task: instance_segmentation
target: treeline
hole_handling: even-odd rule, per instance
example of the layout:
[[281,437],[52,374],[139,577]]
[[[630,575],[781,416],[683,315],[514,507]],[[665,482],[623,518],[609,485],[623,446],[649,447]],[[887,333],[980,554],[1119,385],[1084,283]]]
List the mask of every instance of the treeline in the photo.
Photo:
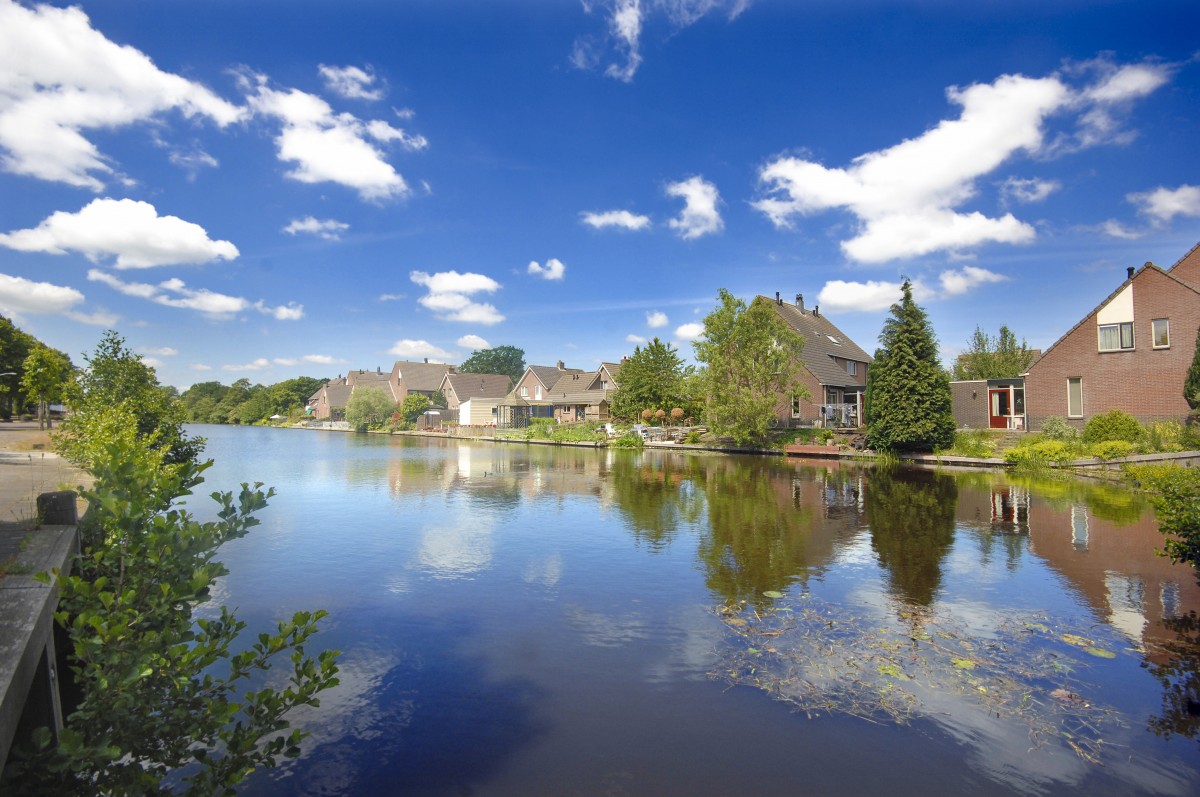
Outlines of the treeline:
[[186,421],[194,423],[234,424],[257,424],[276,416],[295,420],[303,416],[307,400],[328,380],[319,378],[302,376],[269,385],[251,384],[250,379],[240,379],[228,386],[216,381],[204,382],[193,385],[178,396],[185,411]]

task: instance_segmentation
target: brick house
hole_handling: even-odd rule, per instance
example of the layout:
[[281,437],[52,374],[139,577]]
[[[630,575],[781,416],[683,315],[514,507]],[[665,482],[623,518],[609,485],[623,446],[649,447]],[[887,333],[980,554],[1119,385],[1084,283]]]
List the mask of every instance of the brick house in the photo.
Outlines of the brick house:
[[509,391],[511,380],[507,375],[448,372],[443,375],[439,388],[446,401],[447,416],[445,420],[466,425],[496,425],[498,404]]
[[1197,330],[1200,325],[1200,245],[1196,246],[1168,270],[1147,262],[1139,271],[1129,267],[1125,282],[1057,341],[1031,366],[1025,380],[1028,426],[1039,430],[1048,416],[1065,417],[1072,425],[1082,427],[1090,417],[1118,408],[1145,422],[1185,419],[1190,409],[1183,396],[1183,382],[1194,355]]
[[432,363],[426,358],[423,362],[405,361],[395,361],[390,376],[393,392],[397,402],[401,402],[411,393],[419,393],[431,398],[439,390],[443,377],[448,373],[456,373],[456,365],[441,363]]
[[570,373],[562,375],[550,391],[549,397],[552,404],[554,417],[559,423],[580,422],[607,423],[610,419],[611,394],[618,387],[609,370],[610,364],[603,364],[602,368],[593,372]]
[[553,366],[544,366],[532,365],[527,367],[525,372],[500,404],[499,426],[514,428],[523,428],[531,418],[554,418],[554,407],[549,397],[551,390],[565,374],[583,374],[582,369],[565,368],[564,362],[560,360]]
[[795,304],[784,302],[777,293],[775,299],[760,295],[753,301],[768,303],[787,324],[805,339],[799,378],[812,398],[807,400],[795,395],[782,397],[776,409],[779,426],[861,426],[863,416],[863,399],[867,381],[867,367],[873,359],[820,312],[818,305],[807,311],[801,294],[797,294]]

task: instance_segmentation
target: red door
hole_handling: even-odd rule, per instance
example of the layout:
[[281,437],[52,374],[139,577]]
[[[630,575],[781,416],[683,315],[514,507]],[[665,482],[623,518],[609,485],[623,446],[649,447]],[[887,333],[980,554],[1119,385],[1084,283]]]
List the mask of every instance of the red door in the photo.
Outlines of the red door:
[[1010,390],[1006,389],[994,389],[989,391],[989,414],[990,428],[1001,429],[1007,429],[1009,425],[1009,419],[1011,415]]

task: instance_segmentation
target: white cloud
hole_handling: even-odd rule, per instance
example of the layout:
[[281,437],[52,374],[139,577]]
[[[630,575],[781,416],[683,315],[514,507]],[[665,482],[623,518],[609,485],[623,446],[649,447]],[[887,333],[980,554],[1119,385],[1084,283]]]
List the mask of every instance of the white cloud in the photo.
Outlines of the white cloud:
[[664,313],[660,311],[652,311],[646,313],[646,323],[648,327],[653,329],[665,327],[669,322],[668,316]]
[[388,353],[405,359],[422,359],[427,358],[437,361],[449,361],[454,358],[452,354],[425,340],[402,339],[395,343]]
[[248,94],[249,105],[256,113],[279,119],[284,126],[276,139],[279,160],[297,164],[286,176],[308,184],[331,182],[354,188],[364,200],[378,200],[409,195],[410,189],[403,177],[385,160],[382,152],[367,139],[382,143],[397,141],[408,150],[422,150],[428,143],[423,137],[410,135],[379,120],[365,122],[348,113],[335,114],[331,107],[319,97],[295,89],[281,91],[270,88],[264,75],[241,75],[241,85]]
[[944,296],[954,296],[963,294],[980,285],[999,282],[1007,281],[1008,277],[982,268],[971,266],[967,266],[959,270],[950,270],[944,271],[938,276]]
[[[892,147],[858,156],[847,168],[831,168],[797,157],[777,157],[762,168],[758,177],[769,195],[752,204],[777,226],[786,228],[798,217],[836,208],[845,208],[859,219],[858,235],[841,243],[844,254],[856,261],[874,263],[944,251],[957,251],[987,242],[1026,243],[1035,237],[1034,227],[1008,214],[992,219],[979,212],[959,213],[954,209],[976,196],[976,181],[1020,153],[1043,156],[1120,139],[1114,114],[1134,99],[1154,90],[1167,78],[1167,69],[1148,65],[1106,69],[1093,62],[1089,72],[1101,71],[1099,82],[1073,90],[1060,74],[1038,79],[1015,75],[1000,76],[992,83],[947,89],[948,101],[961,107],[960,116]],[[1045,125],[1053,115],[1069,111],[1077,114],[1081,131],[1067,142],[1061,137],[1047,143]],[[1040,198],[1049,185],[1025,186],[1025,196]]]
[[0,0],[0,146],[4,151],[1,167],[14,173],[99,191],[115,172],[110,160],[84,135],[87,130],[112,130],[141,122],[161,123],[160,116],[173,109],[190,118],[204,117],[223,127],[243,118],[245,111],[223,100],[198,83],[159,70],[147,56],[131,46],[119,46],[92,28],[87,16],[79,7],[57,8],[46,5],[27,8],[7,0]]
[[550,258],[543,267],[535,261],[531,261],[528,266],[527,273],[540,277],[546,280],[563,280],[565,272],[565,264],[554,258]]
[[260,357],[249,363],[243,364],[229,364],[221,366],[223,370],[231,372],[249,372],[260,371],[270,367],[271,363],[268,359]]
[[439,272],[432,275],[422,271],[412,271],[409,276],[413,282],[426,288],[430,292],[418,300],[421,305],[433,311],[440,320],[470,322],[490,325],[502,322],[504,318],[492,304],[474,302],[468,297],[476,293],[493,293],[501,287],[499,283],[487,276],[475,273]]
[[200,363],[194,363],[189,366],[190,370],[201,372],[204,372],[213,370],[212,366],[206,364]]
[[675,331],[675,337],[680,340],[687,341],[693,341],[698,339],[704,335],[704,327],[703,323],[691,322],[679,326]]
[[686,241],[708,234],[719,232],[724,226],[717,208],[720,199],[716,187],[699,176],[695,176],[686,180],[669,184],[665,188],[666,195],[684,199],[685,207],[678,218],[669,221],[669,226],[677,231]]
[[1054,192],[1061,188],[1061,183],[1053,180],[1044,180],[1033,178],[1022,178],[1008,177],[1001,186],[1001,192],[1004,197],[1024,203],[1032,203],[1041,202]]
[[90,269],[87,275],[88,280],[104,284],[125,295],[150,301],[168,307],[195,310],[217,319],[227,318],[251,308],[280,320],[297,320],[303,317],[303,307],[295,304],[276,307],[267,306],[261,301],[253,303],[244,298],[217,293],[209,290],[188,288],[184,282],[176,278],[169,279],[157,284],[127,282],[98,269]]
[[1146,235],[1147,231],[1130,228],[1116,220],[1110,219],[1100,225],[1100,230],[1108,236],[1125,240],[1134,240],[1142,237]]
[[490,343],[478,335],[471,334],[460,337],[456,342],[457,346],[470,349],[474,351],[490,349],[492,347]]
[[140,359],[143,364],[152,368],[159,368],[165,365],[163,361],[155,357],[147,356],[140,357]]
[[1138,206],[1138,212],[1149,219],[1156,226],[1161,226],[1171,221],[1175,216],[1200,217],[1200,186],[1185,184],[1173,189],[1159,187],[1151,191],[1140,193],[1130,193],[1125,199]]
[[626,342],[638,344],[644,343],[648,340],[644,337],[631,333],[625,337]]
[[396,301],[406,298],[406,294],[383,293],[376,299],[381,302]]
[[584,223],[596,229],[602,229],[610,227],[615,227],[631,231],[636,231],[649,228],[652,220],[647,216],[634,214],[626,210],[613,210],[602,212],[581,212],[581,218]]
[[1068,67],[1067,73],[1076,76],[1096,76],[1095,81],[1077,92],[1073,104],[1080,112],[1076,133],[1062,136],[1054,141],[1052,148],[1054,152],[1069,152],[1106,143],[1128,143],[1136,135],[1131,131],[1124,129],[1122,119],[1134,101],[1149,95],[1167,82],[1173,70],[1171,66],[1146,62],[1120,66],[1105,57]]
[[143,354],[159,356],[175,356],[179,354],[178,350],[171,347],[140,347],[137,351]]
[[311,354],[295,358],[274,358],[273,363],[286,366],[292,366],[304,363],[310,364],[331,365],[343,363],[347,361],[327,355]]
[[219,164],[216,158],[201,149],[197,148],[187,152],[177,148],[173,148],[168,155],[169,162],[185,171],[189,180],[194,180],[202,168],[217,168]]
[[340,238],[340,234],[349,228],[349,224],[331,219],[319,220],[312,216],[293,220],[281,231],[293,235],[301,233],[313,234],[328,240],[336,240]]
[[625,57],[625,65],[611,64],[605,70],[606,75],[628,83],[633,77],[640,65],[642,58],[640,52],[640,38],[642,26],[642,12],[639,0],[617,0],[609,21],[610,33]]
[[40,314],[61,314],[68,311],[76,305],[84,301],[84,295],[74,288],[42,282],[36,282],[20,277],[0,274],[0,308],[5,315]]
[[826,283],[818,295],[818,305],[824,308],[825,312],[833,313],[857,311],[868,312],[888,309],[894,303],[902,298],[901,284],[881,281],[869,281],[865,283],[835,280]]
[[146,268],[165,265],[194,264],[238,257],[239,252],[231,242],[211,239],[202,227],[174,216],[159,216],[154,206],[148,203],[126,199],[116,200],[94,199],[77,213],[55,212],[36,227],[0,235],[0,245],[20,251],[63,255],[70,251],[80,252],[94,263],[115,257],[113,265],[116,269]]
[[343,98],[375,101],[381,99],[385,93],[381,87],[375,87],[376,77],[373,70],[369,66],[365,69],[353,66],[337,67],[320,64],[318,70],[328,89]]

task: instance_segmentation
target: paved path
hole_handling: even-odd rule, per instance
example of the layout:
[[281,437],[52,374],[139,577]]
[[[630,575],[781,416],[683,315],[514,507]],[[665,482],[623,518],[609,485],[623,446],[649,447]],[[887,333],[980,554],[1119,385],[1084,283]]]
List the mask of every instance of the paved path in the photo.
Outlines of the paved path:
[[38,429],[38,422],[0,422],[0,561],[4,561],[18,552],[25,537],[36,525],[36,499],[39,494],[73,487],[85,480],[87,475],[53,452],[48,433]]

